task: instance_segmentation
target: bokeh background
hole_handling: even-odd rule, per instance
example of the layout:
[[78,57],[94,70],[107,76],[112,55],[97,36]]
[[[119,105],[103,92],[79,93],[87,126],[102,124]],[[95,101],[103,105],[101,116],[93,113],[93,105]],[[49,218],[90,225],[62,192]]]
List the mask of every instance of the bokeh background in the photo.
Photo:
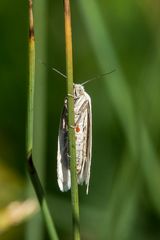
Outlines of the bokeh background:
[[[160,240],[160,79],[160,1],[142,0],[120,1],[72,0],[73,49],[74,53],[74,81],[80,83],[98,74],[103,73],[116,69],[116,71],[102,79],[87,84],[85,88],[92,98],[93,118],[93,152],[89,196],[85,195],[85,186],[79,187],[82,240]],[[28,66],[28,1],[16,1],[0,0],[0,7],[0,107],[1,111],[0,120],[0,236],[1,240],[20,239],[34,239],[43,240],[48,238],[38,206],[36,198],[26,171],[25,146],[25,135],[27,104]],[[51,70],[51,66],[55,67],[65,73],[65,49],[64,32],[63,1],[43,1],[34,0],[34,8],[36,47],[36,71],[34,148],[35,164],[46,191],[49,204],[60,238],[66,240],[71,239],[71,214],[70,193],[61,193],[57,187],[56,164],[57,139],[59,120],[65,94],[66,83],[64,79]]]

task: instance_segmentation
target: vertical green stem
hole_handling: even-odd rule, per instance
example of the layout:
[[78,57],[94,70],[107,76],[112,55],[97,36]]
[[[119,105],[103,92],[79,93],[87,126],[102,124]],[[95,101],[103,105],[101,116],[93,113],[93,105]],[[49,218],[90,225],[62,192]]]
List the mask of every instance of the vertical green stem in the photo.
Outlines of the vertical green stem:
[[35,45],[34,32],[33,21],[32,4],[32,0],[29,0],[29,81],[28,104],[28,109],[27,134],[27,154],[29,154],[32,152],[33,140],[33,112],[34,112],[33,108],[34,104],[33,105],[34,98],[34,94],[35,76]]
[[27,144],[26,142],[27,159],[28,169],[29,175],[35,191],[41,207],[41,209],[43,216],[50,238],[50,239],[54,240],[58,240],[58,238],[54,224],[52,220],[45,196],[43,188],[36,170],[34,165],[33,162],[32,156],[33,142],[33,126],[34,106],[34,95],[35,75],[35,43],[34,32],[33,17],[32,4],[32,0],[29,0],[29,88],[28,99],[28,103],[27,134]]
[[69,139],[69,148],[70,160],[71,180],[71,190],[72,210],[73,230],[73,238],[74,240],[78,240],[80,239],[80,235],[79,214],[79,206],[78,187],[77,182],[76,161],[76,157],[75,136],[75,132],[73,127],[74,125],[74,108],[73,87],[73,70],[72,49],[72,40],[71,21],[70,0],[64,0],[64,9],[65,29],[66,53],[66,63],[67,81],[67,85],[68,105],[68,125],[69,131],[68,129]]

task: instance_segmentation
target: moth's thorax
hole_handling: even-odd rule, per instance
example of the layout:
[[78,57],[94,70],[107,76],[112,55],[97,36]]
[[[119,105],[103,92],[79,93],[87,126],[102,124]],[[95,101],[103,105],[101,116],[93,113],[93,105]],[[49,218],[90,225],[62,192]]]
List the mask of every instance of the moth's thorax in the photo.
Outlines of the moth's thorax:
[[80,84],[75,84],[73,85],[74,91],[74,97],[78,97],[82,95],[84,95],[85,89],[84,91],[84,87]]

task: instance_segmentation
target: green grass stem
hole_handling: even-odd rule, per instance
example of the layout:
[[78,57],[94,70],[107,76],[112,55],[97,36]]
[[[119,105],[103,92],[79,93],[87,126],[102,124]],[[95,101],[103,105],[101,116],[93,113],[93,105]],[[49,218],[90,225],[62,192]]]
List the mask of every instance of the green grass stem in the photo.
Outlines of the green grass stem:
[[33,163],[32,155],[33,149],[33,126],[34,118],[33,120],[34,112],[34,96],[35,76],[35,45],[34,30],[33,17],[32,4],[32,0],[29,0],[29,88],[28,99],[28,103],[27,134],[27,144],[26,142],[27,159],[28,169],[29,175],[38,199],[41,207],[41,209],[43,216],[50,238],[50,239],[54,240],[58,240],[58,238],[54,224],[48,207],[43,188],[39,178],[37,172]]
[[66,52],[66,63],[67,81],[67,85],[68,107],[68,122],[69,148],[70,161],[71,179],[71,192],[72,210],[73,232],[73,239],[76,240],[80,240],[80,233],[79,214],[79,206],[78,187],[77,182],[76,161],[76,155],[75,136],[75,132],[73,127],[74,125],[74,108],[73,87],[73,69],[72,48],[72,39],[71,20],[70,1],[68,0],[64,0],[64,8],[65,30]]

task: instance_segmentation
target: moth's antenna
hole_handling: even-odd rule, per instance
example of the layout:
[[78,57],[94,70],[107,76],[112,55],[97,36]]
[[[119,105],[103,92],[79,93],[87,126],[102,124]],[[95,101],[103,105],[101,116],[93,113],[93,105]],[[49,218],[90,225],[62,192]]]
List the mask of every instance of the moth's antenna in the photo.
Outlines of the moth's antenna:
[[105,73],[97,75],[96,76],[92,78],[87,80],[80,85],[85,85],[85,84],[94,80],[100,79],[101,78],[116,71],[114,68],[112,71]]
[[66,79],[67,79],[67,76],[55,68],[52,67],[51,69],[56,72],[62,76]]
[[46,63],[40,60],[39,61],[40,63],[44,65],[50,69],[51,69],[66,79],[67,77],[67,76],[57,69],[53,67],[48,67]]
[[[85,84],[94,80],[100,79],[101,78],[116,71],[114,68],[112,71],[97,75],[94,77],[87,80],[80,85],[85,85]],[[44,65],[50,69],[51,69],[66,79],[67,79],[67,76],[63,73],[57,69],[53,67],[50,66],[49,68],[48,65],[44,62],[40,60],[38,60],[40,63]]]

